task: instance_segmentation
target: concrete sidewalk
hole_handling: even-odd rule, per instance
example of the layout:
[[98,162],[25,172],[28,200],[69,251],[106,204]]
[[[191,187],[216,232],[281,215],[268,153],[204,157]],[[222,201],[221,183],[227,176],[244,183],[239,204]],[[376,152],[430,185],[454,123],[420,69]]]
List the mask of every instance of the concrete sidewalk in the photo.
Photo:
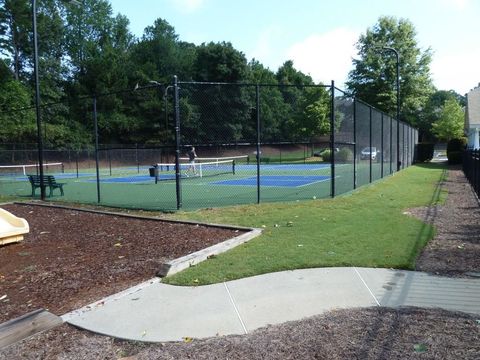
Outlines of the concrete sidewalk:
[[62,316],[63,320],[73,325],[98,333],[124,339],[155,342],[179,341],[186,337],[199,338],[233,334],[245,334],[263,326],[285,322],[319,314],[334,309],[354,307],[385,306],[393,307],[402,306],[437,307],[445,309],[480,314],[480,279],[438,277],[419,272],[364,268],[320,268],[279,272],[212,285],[195,287],[180,287],[162,284],[159,279],[154,279],[86,307]]

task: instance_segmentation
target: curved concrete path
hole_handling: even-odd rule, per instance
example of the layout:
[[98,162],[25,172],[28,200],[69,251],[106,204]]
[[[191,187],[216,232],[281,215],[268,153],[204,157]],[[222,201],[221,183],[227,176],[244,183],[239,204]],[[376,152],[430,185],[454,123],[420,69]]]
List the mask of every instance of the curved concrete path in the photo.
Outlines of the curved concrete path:
[[159,279],[153,279],[135,287],[63,316],[63,320],[73,325],[98,333],[124,339],[155,342],[179,341],[186,337],[201,338],[232,334],[245,334],[263,326],[301,319],[334,309],[354,307],[385,306],[393,307],[402,306],[437,307],[445,309],[480,314],[480,278],[451,278],[434,276],[420,272],[364,268],[316,268],[272,273],[218,284],[195,287],[181,287],[162,284]]

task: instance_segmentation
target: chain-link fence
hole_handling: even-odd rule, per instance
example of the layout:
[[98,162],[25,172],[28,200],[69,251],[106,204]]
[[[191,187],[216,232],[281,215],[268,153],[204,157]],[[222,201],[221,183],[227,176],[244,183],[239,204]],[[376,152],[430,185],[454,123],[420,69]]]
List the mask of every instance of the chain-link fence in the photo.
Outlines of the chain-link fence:
[[[287,85],[180,82],[165,85],[157,84],[126,91],[79,99],[73,104],[60,103],[41,107],[44,173],[54,175],[57,181],[65,183],[63,197],[55,192],[48,200],[76,202],[130,208],[167,210],[204,208],[231,205],[333,197],[389,175],[412,164],[418,135],[416,130],[331,85]],[[14,144],[0,144],[0,194],[29,198],[33,191],[27,175],[38,175],[38,147]],[[194,163],[189,158],[193,147],[196,154]],[[34,197],[41,196],[38,188]],[[74,149],[69,142],[77,144]]]

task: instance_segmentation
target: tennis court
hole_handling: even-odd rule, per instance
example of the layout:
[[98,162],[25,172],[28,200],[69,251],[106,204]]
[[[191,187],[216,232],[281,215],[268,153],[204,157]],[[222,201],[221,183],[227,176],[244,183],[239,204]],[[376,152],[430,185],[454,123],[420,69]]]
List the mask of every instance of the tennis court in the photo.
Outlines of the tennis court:
[[[270,202],[330,197],[332,189],[331,174],[332,167],[330,163],[318,161],[315,157],[307,161],[277,163],[273,162],[257,164],[255,159],[252,163],[247,155],[228,158],[203,158],[195,164],[195,169],[190,168],[190,163],[180,162],[179,183],[176,182],[176,167],[175,163],[141,164],[127,164],[123,166],[103,164],[99,167],[99,183],[95,168],[74,168],[60,164],[43,169],[45,174],[54,175],[57,181],[65,184],[64,189],[65,195],[61,196],[55,192],[51,200],[105,205],[115,207],[136,208],[158,210],[177,210],[179,200],[183,209],[192,209],[254,203],[261,201]],[[38,169],[20,165],[13,174],[11,168],[6,169],[9,173],[2,173],[0,184],[1,193],[27,198],[31,197],[31,186],[25,174],[36,173]],[[336,164],[335,165],[335,187],[340,194],[353,188],[353,172],[356,171],[358,183],[368,182],[368,164],[357,164],[356,170],[348,163]],[[35,196],[39,196],[38,188]]]
[[[262,201],[281,201],[293,199],[330,197],[330,173],[331,165],[327,163],[302,163],[260,164],[260,185],[257,184],[257,164],[250,162],[247,156],[239,156],[233,159],[209,158],[195,164],[195,175],[186,163],[180,163],[180,195],[183,209],[192,209],[202,207],[244,204],[257,202],[260,188]],[[118,207],[168,210],[177,208],[177,190],[175,164],[160,164],[154,164],[158,170],[157,179],[151,174],[152,165],[99,167],[99,183],[97,187],[97,176],[94,168],[77,170],[66,168],[63,173],[57,168],[52,168],[44,174],[54,175],[57,181],[64,183],[65,196],[59,196],[57,192],[50,200],[98,204],[98,188],[100,192],[100,204]],[[31,187],[27,177],[23,173],[26,167],[20,167],[16,175],[3,176],[0,184],[1,192],[21,197],[29,198],[31,194]],[[35,169],[26,169],[26,173],[36,173]]]

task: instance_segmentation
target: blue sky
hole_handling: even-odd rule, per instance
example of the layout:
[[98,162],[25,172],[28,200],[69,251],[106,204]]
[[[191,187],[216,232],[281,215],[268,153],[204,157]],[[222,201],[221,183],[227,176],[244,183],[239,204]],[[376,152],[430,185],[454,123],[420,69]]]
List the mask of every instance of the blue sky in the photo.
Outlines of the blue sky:
[[286,60],[293,59],[295,67],[312,76],[317,81],[328,83],[333,79],[341,88],[352,66],[351,59],[356,57],[355,43],[362,32],[376,24],[379,17],[385,15],[410,19],[417,31],[417,40],[422,50],[430,47],[433,51],[431,71],[435,86],[439,89],[446,90],[452,89],[463,95],[480,83],[480,0],[244,0],[110,0],[115,14],[120,13],[130,19],[130,31],[140,38],[145,27],[152,25],[155,19],[162,18],[168,21],[175,29],[181,40],[195,43],[227,41],[244,53],[248,60],[254,58],[274,71]]

